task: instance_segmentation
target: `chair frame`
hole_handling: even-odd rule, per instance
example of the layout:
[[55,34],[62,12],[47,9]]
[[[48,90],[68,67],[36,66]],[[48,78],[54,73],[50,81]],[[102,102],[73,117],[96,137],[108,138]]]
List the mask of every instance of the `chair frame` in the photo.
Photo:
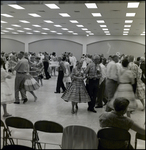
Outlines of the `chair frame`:
[[[34,142],[35,144],[34,139],[34,127],[33,123],[29,120],[25,118],[17,117],[12,117],[14,116],[7,118],[6,117],[5,123],[7,128],[8,134],[6,137],[6,139],[13,139],[11,140],[16,139],[17,143],[18,146],[18,139],[16,138],[11,138],[11,132],[9,128],[10,127],[12,127],[18,129],[25,129],[23,130],[28,129],[32,129],[32,141],[31,139],[32,144],[32,148],[36,149],[35,148],[35,146]],[[14,140],[13,143],[10,144],[15,145]],[[19,140],[23,140],[25,139],[21,139]],[[17,125],[16,123],[17,121]]]
[[137,141],[138,139],[143,140],[145,140],[145,135],[143,135],[139,133],[136,132],[135,137],[135,150],[137,147]]
[[[100,129],[97,133],[97,137],[99,141],[99,147],[100,145],[100,139],[103,139],[111,141],[116,141],[114,142],[119,141],[128,141],[128,143],[127,148],[128,148],[130,147],[131,135],[127,130],[119,128],[113,127],[107,127]],[[120,136],[122,132],[122,136],[120,138],[119,134]],[[107,147],[106,149],[108,149]]]
[[[35,138],[35,146],[37,143],[38,149],[42,149],[41,142],[39,142],[39,138],[37,130],[38,131],[40,131],[48,133],[63,133],[63,127],[62,125],[58,123],[53,121],[43,120],[38,120],[40,121],[36,121],[34,124]],[[59,144],[48,143],[44,143],[44,149],[46,148],[46,144],[54,145],[58,145]],[[60,145],[59,145],[60,147],[62,146]]]

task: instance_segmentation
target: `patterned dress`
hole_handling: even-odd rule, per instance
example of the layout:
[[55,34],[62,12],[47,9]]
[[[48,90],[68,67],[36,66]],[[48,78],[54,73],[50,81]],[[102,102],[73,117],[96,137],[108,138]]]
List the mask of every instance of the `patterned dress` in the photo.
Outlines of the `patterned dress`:
[[[78,79],[74,78],[73,77],[72,82],[64,93],[61,98],[67,102],[70,102],[68,101],[72,102],[83,103],[87,103],[87,102],[91,101],[91,100],[85,87],[85,85],[83,79]],[[83,74],[80,69],[79,71],[77,68],[73,68],[72,73],[72,77],[76,76],[79,77],[83,77]]]
[[137,85],[136,94],[136,98],[141,99],[145,99],[145,85],[142,81],[141,78],[142,74],[142,70],[139,68],[138,67],[137,80]]

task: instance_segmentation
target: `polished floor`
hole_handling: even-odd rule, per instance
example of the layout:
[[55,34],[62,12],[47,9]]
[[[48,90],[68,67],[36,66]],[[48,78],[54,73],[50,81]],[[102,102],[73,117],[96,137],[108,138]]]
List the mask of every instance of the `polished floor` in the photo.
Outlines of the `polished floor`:
[[[48,120],[57,122],[61,124],[65,127],[69,125],[81,125],[86,126],[92,128],[97,134],[97,132],[100,128],[98,119],[100,114],[104,112],[106,108],[96,108],[97,112],[97,113],[88,112],[87,109],[87,104],[85,103],[81,103],[78,105],[79,109],[77,114],[71,114],[71,104],[70,102],[66,102],[62,99],[61,98],[62,93],[58,94],[55,94],[54,92],[56,88],[57,76],[53,76],[48,80],[43,80],[43,86],[42,86],[36,91],[34,91],[38,98],[36,102],[34,102],[34,99],[32,95],[28,92],[27,91],[28,102],[24,104],[23,105],[22,100],[20,104],[7,104],[8,112],[14,116],[17,116],[26,118],[30,120],[34,123],[35,121],[42,120]],[[132,114],[131,113],[131,118],[137,123],[141,126],[145,128],[144,121],[145,123],[145,110],[141,111],[142,106],[139,100],[137,100],[138,105],[138,109]],[[7,79],[7,81],[11,88],[13,92],[14,90],[14,84],[15,74],[14,76],[13,74],[12,79]],[[137,148],[140,149],[145,149],[145,141],[138,140],[138,143]],[[134,147],[135,133],[135,132],[131,130],[128,131],[131,133],[131,143]],[[22,144],[27,146],[31,146],[31,142],[20,141],[19,144]],[[48,145],[46,147],[48,149],[52,149],[57,147]],[[2,120],[6,119],[2,117],[3,113],[3,110],[1,106],[1,118]]]

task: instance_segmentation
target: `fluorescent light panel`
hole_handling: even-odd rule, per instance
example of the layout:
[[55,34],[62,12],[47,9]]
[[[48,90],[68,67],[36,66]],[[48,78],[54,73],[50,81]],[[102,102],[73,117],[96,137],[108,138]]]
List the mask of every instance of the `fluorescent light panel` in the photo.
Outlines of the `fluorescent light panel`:
[[66,28],[62,28],[62,30],[69,30]]
[[34,34],[30,32],[26,32],[26,34]]
[[12,26],[18,27],[22,27],[20,25],[12,24]]
[[51,29],[45,28],[41,28],[44,30],[49,30]]
[[109,30],[106,28],[102,28],[102,30]]
[[1,16],[8,17],[14,17],[8,14],[1,14]]
[[49,32],[55,33],[57,31],[51,31]]
[[4,32],[8,32],[10,31],[4,30],[0,30]]
[[39,32],[41,31],[35,30],[32,32]]
[[69,33],[73,33],[73,31],[68,31]]
[[124,27],[131,27],[131,25],[124,25]]
[[43,34],[48,34],[46,33],[40,33]]
[[95,17],[101,17],[101,14],[99,13],[93,13],[91,14]]
[[58,33],[56,34],[62,35],[62,33]]
[[38,27],[42,27],[39,25],[33,25],[31,26]]
[[82,30],[89,30],[86,28],[82,28]]
[[105,23],[104,20],[97,20],[98,23]]
[[17,30],[17,32],[25,32],[21,30]]
[[134,17],[136,13],[126,13],[126,17]]
[[1,19],[1,23],[8,23],[6,21],[2,21]]
[[70,17],[70,15],[66,13],[59,13],[59,15],[61,15],[63,17]]
[[98,8],[96,7],[98,6],[94,3],[85,3],[86,7],[90,9]]
[[55,4],[44,4],[51,9],[61,9]]
[[56,27],[63,27],[60,25],[53,25]]
[[105,25],[100,25],[100,27],[108,27]]
[[31,23],[29,21],[23,20],[19,20],[20,22],[25,23]]
[[82,25],[75,25],[78,27],[85,27]]
[[138,8],[139,4],[139,2],[130,2],[127,4],[127,8]]
[[12,28],[5,28],[9,30],[15,30]]
[[41,17],[41,16],[35,13],[28,13],[28,15],[35,17]]
[[26,9],[16,4],[9,4],[8,6],[12,7],[16,9]]
[[132,20],[125,20],[125,23],[132,23],[134,21]]
[[26,30],[31,30],[33,29],[27,28],[23,28]]
[[126,29],[126,28],[123,30],[129,30],[131,29]]
[[44,20],[44,22],[49,23],[55,23],[50,20]]
[[78,23],[78,21],[76,20],[70,20],[71,23]]

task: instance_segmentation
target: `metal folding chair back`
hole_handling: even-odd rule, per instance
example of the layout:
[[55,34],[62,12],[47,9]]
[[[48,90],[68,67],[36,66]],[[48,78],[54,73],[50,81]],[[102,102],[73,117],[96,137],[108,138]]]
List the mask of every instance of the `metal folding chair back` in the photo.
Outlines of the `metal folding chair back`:
[[17,141],[17,146],[18,144],[18,140],[24,140],[31,141],[32,143],[32,147],[33,149],[35,145],[34,144],[34,128],[33,123],[29,120],[25,118],[17,117],[8,117],[10,118],[6,118],[5,123],[10,136],[7,136],[7,139],[12,138],[12,139],[16,139]]
[[97,133],[97,137],[99,142],[98,149],[128,149],[130,146],[131,135],[130,134],[127,130],[116,128],[111,127],[107,127],[107,128],[100,129]]
[[145,135],[139,134],[141,133],[136,133],[135,138],[135,149],[137,149],[137,140],[139,139],[140,140],[144,140],[145,142]]
[[64,128],[62,140],[62,149],[97,149],[98,145],[98,142],[97,137],[95,131],[90,128],[84,126],[74,125],[70,125],[72,126],[68,126]]
[[46,146],[46,144],[54,145],[57,145],[57,149],[61,147],[61,142],[63,131],[63,126],[60,124],[56,122],[45,120],[41,120],[39,121],[38,121],[34,123],[35,135],[36,143],[39,149],[42,149],[41,143],[44,144],[44,150]]

